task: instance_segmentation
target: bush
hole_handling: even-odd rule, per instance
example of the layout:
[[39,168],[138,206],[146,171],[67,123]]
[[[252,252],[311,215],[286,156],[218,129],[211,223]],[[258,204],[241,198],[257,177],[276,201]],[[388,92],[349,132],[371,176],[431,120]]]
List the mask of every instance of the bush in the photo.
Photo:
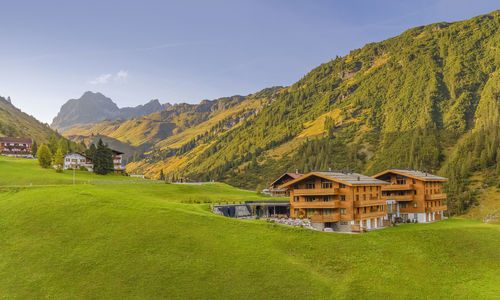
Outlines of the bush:
[[58,173],[62,173],[63,172],[63,168],[60,166],[59,166],[54,170]]

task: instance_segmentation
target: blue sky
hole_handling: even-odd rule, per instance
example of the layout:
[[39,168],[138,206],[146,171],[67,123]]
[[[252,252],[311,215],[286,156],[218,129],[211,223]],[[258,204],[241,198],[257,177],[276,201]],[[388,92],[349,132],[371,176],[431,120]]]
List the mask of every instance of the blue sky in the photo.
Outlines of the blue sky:
[[70,98],[78,98],[87,90],[98,91],[113,99],[120,107],[138,105],[153,99],[173,103],[180,102],[197,103],[204,99],[210,99],[237,94],[245,95],[271,86],[292,84],[316,66],[370,42],[380,41],[399,34],[409,28],[436,22],[462,20],[498,9],[498,2],[486,0],[464,1],[459,0],[423,1],[259,1],[135,1],[88,0],[80,1],[1,1],[0,6],[0,96],[10,96],[17,107],[49,124],[62,104]]

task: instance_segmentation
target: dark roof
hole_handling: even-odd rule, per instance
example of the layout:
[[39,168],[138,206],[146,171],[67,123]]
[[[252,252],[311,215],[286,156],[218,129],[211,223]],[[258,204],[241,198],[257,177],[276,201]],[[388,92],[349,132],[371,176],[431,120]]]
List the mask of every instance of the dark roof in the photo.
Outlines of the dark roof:
[[272,185],[270,186],[274,185],[274,184],[285,176],[289,176],[293,179],[296,179],[302,176],[303,176],[303,174],[297,173],[285,173],[279,177],[269,185]]
[[116,151],[118,150],[111,149],[113,153],[117,155],[124,154],[124,152]]
[[302,176],[298,178],[287,182],[280,186],[280,188],[284,188],[302,180],[312,176],[317,176],[346,184],[351,186],[354,185],[386,185],[390,183],[380,180],[364,175],[358,173],[350,172],[345,172],[337,171],[339,172],[329,171],[313,171],[309,173]]
[[32,139],[30,138],[24,138],[6,137],[0,137],[0,142],[16,143],[27,144],[32,144]]
[[426,172],[417,170],[405,169],[389,169],[372,176],[374,177],[378,177],[388,173],[392,173],[401,175],[405,175],[411,178],[414,178],[426,181],[446,181],[449,179],[439,176]]
[[64,157],[69,156],[67,155],[77,154],[86,158],[92,161],[93,161],[92,158],[91,158],[84,153],[78,152],[71,152],[67,153]]

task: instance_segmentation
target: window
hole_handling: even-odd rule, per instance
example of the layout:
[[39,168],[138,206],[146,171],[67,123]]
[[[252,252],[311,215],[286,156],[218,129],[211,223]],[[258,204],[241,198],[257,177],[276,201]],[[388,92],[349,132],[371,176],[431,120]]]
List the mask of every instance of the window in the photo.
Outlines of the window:
[[345,188],[345,184],[339,183],[339,188]]
[[349,225],[349,222],[347,221],[342,221],[341,220],[340,225]]
[[333,186],[332,182],[322,182],[321,184],[321,188],[325,189],[332,188]]
[[416,212],[414,215],[414,219],[418,219],[418,214]]
[[314,197],[308,196],[306,196],[305,199],[306,202],[313,202],[314,201]]
[[412,179],[412,183],[415,184],[416,184],[416,179]]
[[401,203],[400,206],[400,208],[407,208],[407,203]]
[[366,195],[364,193],[363,195],[363,201],[367,200],[366,199]]
[[359,187],[356,187],[356,192],[359,192]]
[[315,184],[313,183],[307,183],[306,185],[306,189],[314,189],[315,188]]
[[345,201],[346,199],[345,195],[341,195],[340,197],[340,201]]
[[333,196],[331,195],[327,196],[323,196],[323,202],[328,202],[333,201]]
[[366,186],[363,186],[363,192],[366,192]]
[[334,211],[333,209],[323,209],[323,215],[333,215]]
[[359,195],[356,195],[356,201],[359,201]]
[[294,196],[294,202],[299,202],[299,196]]
[[346,213],[346,209],[345,208],[341,208],[340,211],[341,215],[345,215]]
[[370,186],[370,193],[372,190],[372,186]]
[[417,208],[417,203],[414,203],[414,208]]

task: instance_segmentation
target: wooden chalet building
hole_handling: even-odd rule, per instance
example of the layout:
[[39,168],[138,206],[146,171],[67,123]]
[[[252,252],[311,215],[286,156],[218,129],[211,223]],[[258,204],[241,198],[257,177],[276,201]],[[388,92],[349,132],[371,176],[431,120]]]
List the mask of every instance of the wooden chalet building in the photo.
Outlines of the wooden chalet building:
[[384,226],[383,220],[386,216],[386,201],[382,197],[382,188],[390,183],[357,173],[347,172],[314,171],[282,184],[280,188],[288,188],[290,197],[290,216],[295,218],[301,217],[310,219],[313,227],[319,230],[326,228],[331,228],[335,231],[347,232],[358,231],[365,229],[375,229]]
[[304,175],[297,172],[299,171],[294,172],[296,173],[286,173],[281,176],[272,183],[271,184],[269,188],[269,192],[272,197],[285,197],[289,196],[288,189],[286,188],[280,188],[280,186],[287,182],[298,178]]
[[422,223],[440,220],[444,217],[444,213],[447,209],[447,206],[443,204],[446,199],[446,195],[442,191],[442,183],[448,180],[442,177],[425,172],[415,170],[393,169],[388,169],[371,177],[387,182],[391,184],[382,186],[382,197],[386,202],[387,206],[388,220],[392,221],[396,218],[400,218],[404,221],[408,220]]
[[33,157],[32,152],[32,146],[33,142],[31,138],[24,138],[4,137],[0,137],[0,154],[2,155],[16,157]]

